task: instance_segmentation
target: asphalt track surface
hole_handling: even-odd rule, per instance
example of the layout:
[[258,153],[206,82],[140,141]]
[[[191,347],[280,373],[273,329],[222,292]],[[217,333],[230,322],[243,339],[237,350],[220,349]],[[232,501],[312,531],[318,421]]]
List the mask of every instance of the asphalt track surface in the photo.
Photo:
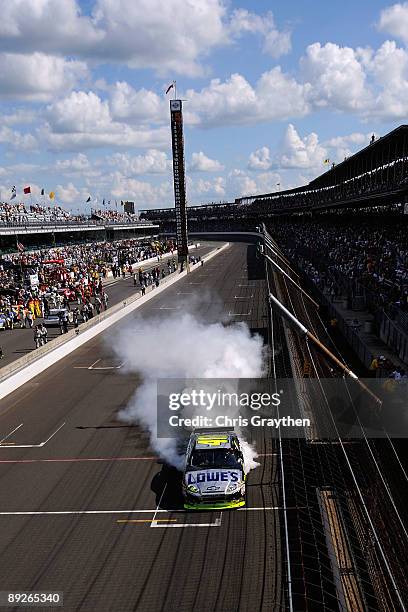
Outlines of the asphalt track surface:
[[[35,350],[35,344],[33,336],[33,329],[16,327],[14,330],[0,330],[0,345],[2,348],[4,356],[0,363],[0,368],[5,366],[32,351]],[[136,288],[134,285],[133,276],[127,273],[125,279],[121,278],[114,279],[110,278],[103,281],[104,289],[109,297],[109,301],[108,308],[122,301],[140,291],[140,286],[138,282]],[[165,269],[167,275],[168,270],[167,263],[173,257],[165,257],[161,261],[147,264],[140,262],[140,266],[145,272],[159,266],[160,270]],[[200,242],[200,247],[191,251],[191,255],[203,256],[212,250],[218,244],[211,242]],[[60,335],[60,330],[58,325],[53,327],[49,326],[47,328],[49,340]],[[43,322],[43,318],[37,318],[34,323],[37,324]],[[72,309],[77,304],[71,303]],[[73,327],[72,323],[69,327]]]
[[[281,502],[275,445],[266,431],[260,430],[255,438],[261,466],[249,473],[246,508],[232,511],[187,513],[181,510],[178,475],[157,459],[149,447],[148,435],[137,425],[127,425],[117,420],[118,410],[126,406],[140,381],[137,375],[124,375],[110,347],[114,325],[0,402],[0,590],[64,591],[64,610],[161,611],[249,611],[285,609],[282,593]],[[167,316],[167,309],[181,304],[186,294],[196,294],[195,311],[209,321],[228,315],[230,321],[246,321],[252,330],[264,333],[267,326],[267,316],[262,266],[255,256],[255,247],[240,243],[234,245],[147,303],[131,316]],[[124,318],[117,326],[127,326]],[[163,347],[163,358],[169,347]]]

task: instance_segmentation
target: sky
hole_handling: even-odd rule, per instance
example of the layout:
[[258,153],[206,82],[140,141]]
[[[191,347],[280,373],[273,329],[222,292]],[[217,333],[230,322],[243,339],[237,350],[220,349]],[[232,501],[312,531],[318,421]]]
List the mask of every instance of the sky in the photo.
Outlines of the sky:
[[[272,1],[258,0],[0,0],[0,200],[9,201],[12,187],[16,185],[17,201],[54,203],[74,212],[87,212],[104,204],[133,200],[138,210],[173,206],[170,122],[168,85],[176,79],[178,97],[183,100],[188,205],[231,200],[244,196],[301,186],[328,169],[325,160],[336,163],[367,145],[372,134],[381,136],[408,120],[408,3],[302,0]],[[32,196],[23,196],[25,186],[31,186]],[[48,192],[57,194],[51,202]]]

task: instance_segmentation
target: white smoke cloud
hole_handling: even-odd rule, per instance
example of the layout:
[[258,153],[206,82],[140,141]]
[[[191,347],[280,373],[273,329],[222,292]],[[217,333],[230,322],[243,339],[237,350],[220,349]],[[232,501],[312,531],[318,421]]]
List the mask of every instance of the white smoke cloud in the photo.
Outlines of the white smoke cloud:
[[[180,316],[171,316],[167,318],[136,319],[130,328],[125,329],[119,334],[114,348],[121,360],[125,362],[124,371],[141,374],[143,380],[129,404],[118,416],[122,421],[140,424],[149,430],[151,447],[168,463],[180,469],[183,465],[183,457],[179,452],[177,439],[157,438],[157,379],[164,378],[209,378],[237,379],[242,378],[259,378],[264,376],[265,350],[260,336],[252,336],[246,324],[242,323],[227,325],[220,323],[209,323],[199,319],[196,315],[187,313]],[[241,438],[245,462],[246,472],[258,465],[255,461],[256,451]],[[235,408],[227,410],[228,416],[237,416],[231,413]]]

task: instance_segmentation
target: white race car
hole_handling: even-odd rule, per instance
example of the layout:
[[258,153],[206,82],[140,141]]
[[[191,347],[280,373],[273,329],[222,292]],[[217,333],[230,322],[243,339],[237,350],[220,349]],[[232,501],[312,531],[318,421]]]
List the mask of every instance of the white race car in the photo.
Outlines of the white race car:
[[223,433],[217,432],[210,432],[192,433],[188,444],[182,485],[183,489],[184,505],[185,509],[224,509],[241,507],[245,505],[245,480],[244,459],[238,437],[234,432]]

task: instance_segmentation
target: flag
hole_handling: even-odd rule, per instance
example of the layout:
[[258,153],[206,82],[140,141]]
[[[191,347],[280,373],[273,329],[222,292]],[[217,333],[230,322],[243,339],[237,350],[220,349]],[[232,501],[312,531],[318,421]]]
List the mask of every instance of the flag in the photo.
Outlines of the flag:
[[17,248],[20,253],[23,252],[24,252],[25,248],[23,244],[21,242],[17,241],[17,245],[16,243]]
[[52,199],[56,198],[55,197],[55,192],[51,191],[49,194],[49,198]]
[[41,196],[44,196],[45,192],[44,193],[44,188],[42,188],[41,191]]
[[91,200],[91,198],[90,195],[86,201],[88,204]]
[[14,185],[12,189],[12,194],[10,199],[12,200],[12,199],[16,198],[16,188]]
[[28,186],[23,189],[24,194],[29,194],[31,193],[31,189],[30,186]]
[[168,94],[169,91],[173,88],[174,88],[174,82],[171,82],[173,83],[169,85],[165,93]]
[[105,206],[105,200],[104,198],[102,204],[104,208]]
[[124,204],[122,200],[121,201],[121,206],[124,206]]

